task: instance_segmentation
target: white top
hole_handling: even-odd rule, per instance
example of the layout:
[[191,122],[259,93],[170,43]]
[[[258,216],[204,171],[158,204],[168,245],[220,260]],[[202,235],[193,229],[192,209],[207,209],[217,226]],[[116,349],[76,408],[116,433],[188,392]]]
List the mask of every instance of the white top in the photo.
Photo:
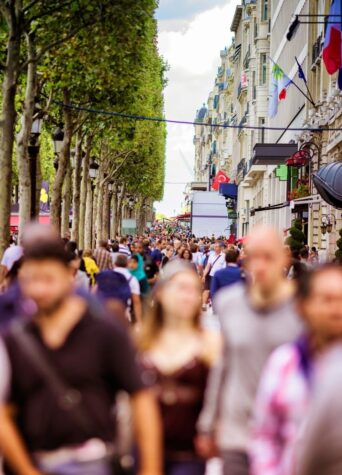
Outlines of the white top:
[[113,265],[115,266],[117,257],[120,255],[122,255],[122,253],[118,252],[113,252],[111,253]]
[[14,245],[16,246],[12,246],[8,247],[4,253],[1,263],[2,265],[6,267],[8,271],[10,271],[16,261],[18,261],[23,255],[23,250],[21,246]]
[[122,254],[127,256],[128,258],[131,254],[131,253],[128,247],[129,246],[127,246],[120,244],[119,247],[119,254]]
[[131,291],[132,294],[136,295],[140,295],[140,286],[138,281],[136,277],[131,275],[127,268],[117,267],[114,268],[115,272],[117,272],[123,275],[127,280],[129,284]]
[[201,252],[197,252],[192,254],[192,262],[197,266],[201,265],[202,264],[202,260],[203,256]]
[[210,264],[211,268],[210,272],[209,273],[209,274],[212,278],[216,272],[226,267],[225,255],[222,251],[218,256],[216,253],[210,255],[208,262]]

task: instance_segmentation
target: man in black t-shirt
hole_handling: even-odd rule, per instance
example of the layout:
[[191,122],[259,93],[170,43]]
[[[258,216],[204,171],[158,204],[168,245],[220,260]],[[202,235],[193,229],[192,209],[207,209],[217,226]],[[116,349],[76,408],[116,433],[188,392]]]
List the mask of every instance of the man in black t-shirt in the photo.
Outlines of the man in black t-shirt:
[[[12,374],[9,403],[16,408],[16,423],[11,420],[4,406],[0,406],[0,448],[14,472],[22,475],[55,474],[61,475],[70,473],[84,475],[106,475],[112,473],[109,460],[115,451],[113,446],[114,426],[111,415],[115,394],[122,389],[131,395],[133,415],[136,429],[136,441],[140,452],[141,472],[159,475],[161,471],[160,427],[157,407],[153,398],[144,383],[141,371],[137,364],[135,351],[125,331],[118,323],[107,320],[98,309],[94,312],[85,301],[73,293],[73,274],[62,244],[58,241],[45,243],[27,249],[19,280],[23,295],[33,301],[37,310],[31,321],[9,331],[5,338]],[[50,375],[45,374],[39,359],[46,362]],[[29,341],[30,352],[22,341]],[[34,352],[37,358],[31,357]]]

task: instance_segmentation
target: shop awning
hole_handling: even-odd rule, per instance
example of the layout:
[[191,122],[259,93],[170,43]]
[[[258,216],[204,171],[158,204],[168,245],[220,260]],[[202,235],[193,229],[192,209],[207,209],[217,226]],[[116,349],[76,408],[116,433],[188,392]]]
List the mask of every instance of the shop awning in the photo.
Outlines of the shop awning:
[[252,165],[275,165],[284,164],[286,161],[288,159],[298,151],[298,144],[285,144],[259,143],[254,146],[253,152]]
[[327,203],[338,209],[342,209],[342,162],[338,161],[322,166],[313,176],[313,180],[318,192]]
[[219,194],[225,197],[226,198],[228,198],[236,200],[238,195],[238,187],[236,184],[232,183],[221,183],[219,187]]
[[[12,213],[10,217],[10,230],[13,231],[17,231],[19,227],[19,214],[17,213]],[[48,214],[40,214],[39,217],[39,223],[42,224],[46,225],[50,224],[50,215]]]

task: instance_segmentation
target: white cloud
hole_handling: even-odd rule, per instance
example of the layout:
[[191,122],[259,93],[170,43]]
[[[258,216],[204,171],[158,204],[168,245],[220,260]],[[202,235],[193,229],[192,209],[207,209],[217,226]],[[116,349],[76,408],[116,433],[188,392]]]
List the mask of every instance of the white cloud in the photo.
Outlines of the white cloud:
[[[209,93],[213,86],[217,68],[220,63],[220,51],[231,42],[231,36],[230,27],[236,4],[240,4],[239,0],[232,0],[224,6],[212,8],[197,15],[190,21],[159,21],[159,48],[160,52],[168,62],[170,67],[168,74],[168,85],[165,92],[165,112],[167,118],[179,120],[193,120],[197,109],[207,100]],[[168,124],[166,182],[187,182],[192,180],[193,176],[185,162],[193,166],[194,156],[193,135],[194,131],[193,126],[187,126]],[[180,211],[181,203],[183,197],[184,185],[171,185],[166,184],[164,200],[156,205],[158,211],[171,215],[175,211]]]

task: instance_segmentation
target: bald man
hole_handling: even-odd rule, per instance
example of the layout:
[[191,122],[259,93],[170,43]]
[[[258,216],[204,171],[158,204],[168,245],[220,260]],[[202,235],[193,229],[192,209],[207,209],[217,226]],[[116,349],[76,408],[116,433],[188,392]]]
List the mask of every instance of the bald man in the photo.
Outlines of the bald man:
[[249,475],[249,463],[247,452],[250,440],[250,420],[253,410],[254,401],[261,373],[270,353],[278,346],[296,338],[301,333],[301,324],[295,309],[294,300],[295,289],[294,283],[285,279],[283,270],[288,262],[281,237],[274,229],[266,227],[257,227],[249,236],[246,246],[246,268],[250,276],[249,282],[245,285],[241,283],[219,291],[215,299],[215,309],[220,319],[224,342],[224,351],[219,365],[213,370],[209,380],[205,404],[198,425],[199,436],[197,442],[198,451],[205,457],[211,457],[217,448],[223,460],[224,475]]

